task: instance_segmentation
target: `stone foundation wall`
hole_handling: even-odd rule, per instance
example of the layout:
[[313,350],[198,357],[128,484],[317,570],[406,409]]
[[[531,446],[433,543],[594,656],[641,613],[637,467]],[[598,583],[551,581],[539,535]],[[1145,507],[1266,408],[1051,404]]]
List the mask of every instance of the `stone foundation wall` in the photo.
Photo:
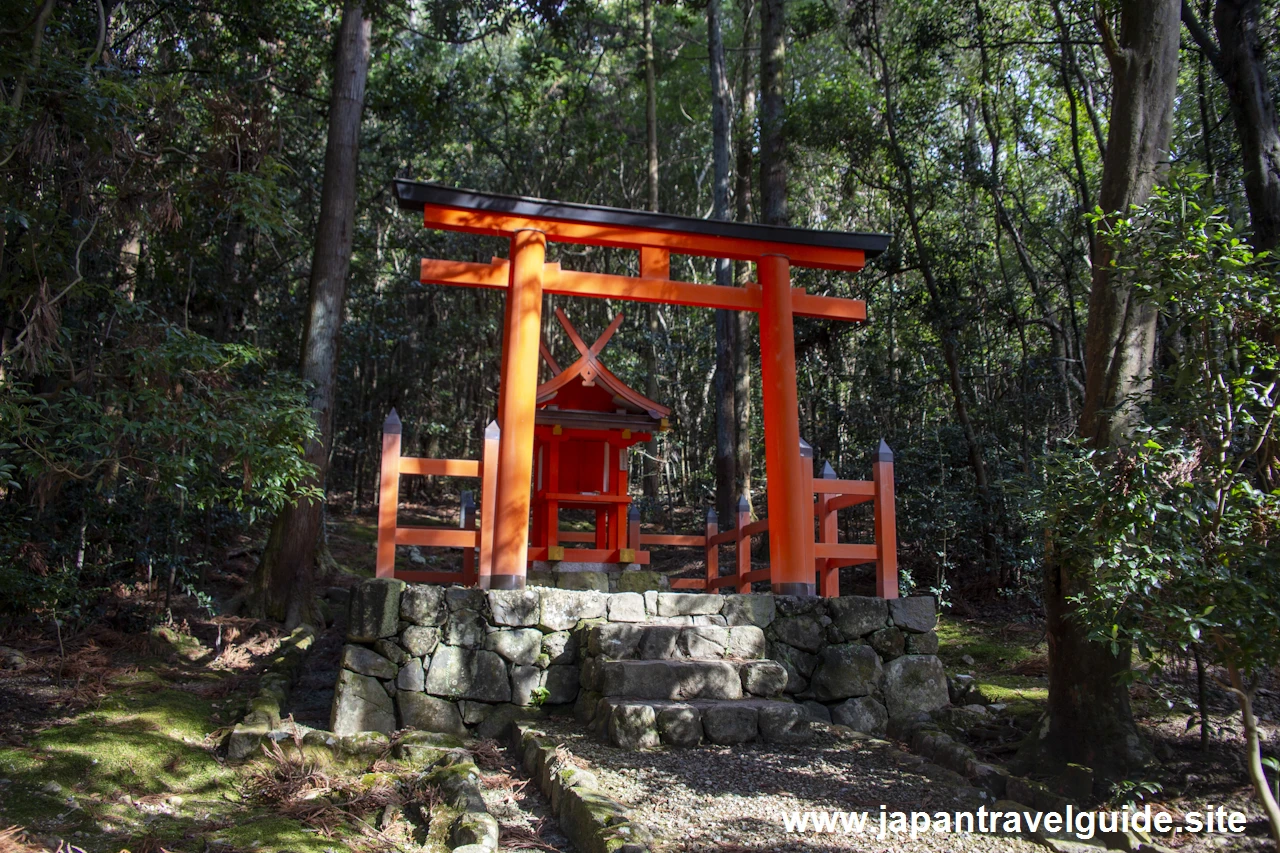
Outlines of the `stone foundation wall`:
[[466,735],[500,709],[497,718],[511,719],[532,705],[563,706],[594,698],[580,687],[585,666],[588,685],[597,661],[585,641],[585,628],[605,622],[690,629],[673,631],[674,649],[688,649],[691,657],[718,646],[725,657],[734,657],[735,645],[764,642],[768,657],[780,663],[787,673],[785,697],[805,704],[814,719],[830,720],[865,732],[882,734],[889,718],[947,705],[947,681],[938,657],[933,598],[919,597],[889,601],[860,597],[805,599],[767,594],[731,595],[656,592],[607,592],[537,587],[516,591],[489,591],[378,579],[366,581],[353,590],[347,640],[332,710],[331,729],[338,735],[409,728]]

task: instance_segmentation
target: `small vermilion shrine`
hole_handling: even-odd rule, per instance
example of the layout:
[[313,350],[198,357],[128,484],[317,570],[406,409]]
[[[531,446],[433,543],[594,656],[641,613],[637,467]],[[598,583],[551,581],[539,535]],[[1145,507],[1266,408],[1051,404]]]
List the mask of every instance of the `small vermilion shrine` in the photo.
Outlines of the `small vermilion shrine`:
[[[624,315],[619,314],[589,348],[561,309],[556,312],[557,318],[579,354],[579,358],[562,370],[543,342],[539,348],[554,376],[538,387],[534,437],[535,464],[530,542],[534,550],[546,549],[546,560],[562,561],[566,555],[562,541],[590,542],[594,549],[575,549],[569,556],[584,562],[648,563],[648,552],[639,550],[639,523],[629,525],[632,500],[628,492],[629,478],[628,450],[636,444],[649,441],[654,431],[666,430],[669,409],[641,395],[608,370],[598,356],[622,322]],[[559,529],[559,513],[562,508],[590,509],[595,515],[595,533],[585,535]]]
[[[898,597],[892,454],[883,440],[874,455],[872,481],[839,480],[829,464],[815,477],[812,448],[800,437],[793,324],[795,316],[863,323],[867,309],[863,301],[811,294],[791,286],[791,266],[855,272],[889,245],[889,235],[824,231],[713,220],[470,191],[398,179],[394,188],[400,207],[422,213],[425,227],[508,238],[509,256],[484,263],[423,259],[421,283],[501,289],[506,291],[497,417],[486,430],[482,460],[413,458],[401,456],[401,424],[393,410],[384,425],[376,575],[430,583],[458,582],[494,589],[523,589],[528,565],[537,560],[648,564],[646,546],[697,547],[706,551],[706,577],[672,580],[673,589],[752,591],[752,583],[769,581],[773,593],[838,596],[840,567],[874,563],[877,596]],[[603,365],[599,355],[622,321],[620,314],[590,347],[560,310],[557,317],[580,357],[561,370],[541,339],[543,297],[546,293],[755,312],[759,317],[768,517],[752,521],[742,501],[736,519],[720,520],[709,510],[704,532],[685,535],[642,533],[628,492],[627,451],[666,426],[667,408],[629,388]],[[401,475],[471,477],[481,479],[479,507],[464,493],[460,529],[401,526],[396,522]],[[549,241],[638,250],[638,277],[568,270],[545,260]],[[755,264],[760,282],[737,288],[671,280],[671,253],[745,261]],[[395,570],[395,549],[399,544],[460,548],[463,554],[462,572]],[[839,543],[837,511],[869,501],[874,508],[874,543]],[[565,508],[594,511],[594,532],[562,530],[558,514]],[[752,569],[750,538],[769,534],[769,568]],[[718,549],[734,545],[734,571],[721,575]],[[554,375],[538,384],[540,353]]]

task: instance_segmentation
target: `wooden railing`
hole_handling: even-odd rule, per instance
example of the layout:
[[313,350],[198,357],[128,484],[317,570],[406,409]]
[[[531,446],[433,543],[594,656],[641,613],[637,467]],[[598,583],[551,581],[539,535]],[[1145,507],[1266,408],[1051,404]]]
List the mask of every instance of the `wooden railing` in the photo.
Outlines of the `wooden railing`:
[[[486,586],[492,565],[494,503],[499,433],[495,422],[486,429],[482,460],[434,459],[401,456],[401,425],[394,409],[384,424],[376,568],[377,577],[395,577],[406,581]],[[816,532],[806,551],[806,558],[814,567],[820,596],[839,597],[839,568],[873,562],[876,568],[875,591],[879,598],[898,598],[893,454],[883,440],[875,456],[872,481],[840,480],[827,462],[820,477],[813,477],[812,450],[802,441],[803,470],[806,490],[813,495]],[[749,594],[753,582],[771,581],[771,569],[751,569],[751,539],[769,531],[768,518],[751,521],[747,498],[741,497],[732,528],[721,530],[716,510],[708,510],[703,534],[661,534],[641,532],[638,508],[628,510],[628,540],[620,555],[638,552],[645,546],[703,548],[706,566],[706,577],[672,579],[671,589],[712,591],[728,589]],[[397,525],[400,475],[476,478],[481,479],[481,507],[477,507],[470,491],[463,492],[459,528]],[[396,545],[460,548],[463,553],[461,571],[395,570]],[[838,511],[872,501],[874,514],[874,543],[843,543],[839,542]],[[558,541],[568,543],[596,543],[596,532],[558,530]],[[733,571],[721,575],[719,547],[732,544],[735,550]],[[529,549],[529,559],[545,559],[545,548]],[[566,549],[563,557],[573,557],[575,549]]]
[[[439,459],[401,456],[401,424],[394,408],[384,423],[378,520],[378,539],[375,571],[377,577],[392,577],[411,582],[434,583],[456,583],[466,586],[476,586],[490,572],[493,537],[491,526],[486,521],[492,519],[493,486],[497,466],[498,430],[495,422],[485,430],[483,460]],[[477,530],[477,509],[471,492],[465,490],[462,496],[459,528],[398,525],[399,479],[401,475],[444,476],[481,479],[480,525]],[[462,570],[456,571],[395,570],[395,548],[399,545],[462,548]]]
[[[839,597],[839,568],[873,562],[876,566],[875,593],[880,598],[898,598],[898,589],[893,477],[893,454],[882,440],[873,465],[873,481],[838,480],[829,462],[825,464],[822,475],[816,479],[812,473],[812,454],[807,443],[802,445],[802,453],[808,461],[804,468],[807,490],[814,495],[816,534],[806,555],[815,567],[819,594],[825,597]],[[702,547],[705,553],[706,573],[705,578],[681,578],[670,581],[673,589],[713,591],[731,587],[738,593],[749,593],[753,582],[771,580],[770,569],[751,570],[751,538],[767,532],[770,526],[767,518],[751,521],[748,503],[744,495],[739,501],[734,526],[721,532],[716,510],[708,509],[705,534],[685,536],[641,536],[641,543]],[[838,510],[873,501],[874,521],[874,543],[843,543],[839,541]],[[730,543],[735,549],[733,572],[721,575],[719,547]]]

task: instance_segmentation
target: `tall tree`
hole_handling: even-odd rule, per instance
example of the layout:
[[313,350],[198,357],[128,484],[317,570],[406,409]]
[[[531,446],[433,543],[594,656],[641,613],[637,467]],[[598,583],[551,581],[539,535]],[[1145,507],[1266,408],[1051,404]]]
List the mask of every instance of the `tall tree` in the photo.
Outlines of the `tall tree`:
[[[1054,758],[1083,763],[1107,775],[1134,769],[1150,760],[1133,721],[1125,675],[1130,668],[1130,651],[1123,643],[1115,653],[1109,646],[1088,641],[1086,630],[1074,616],[1072,599],[1089,584],[1090,566],[1075,565],[1053,549],[1053,531],[1048,532],[1044,593],[1049,647],[1049,725],[1046,746]],[[1119,4],[1119,37],[1106,16],[1099,16],[1098,26],[1112,74],[1111,112],[1099,196],[1099,206],[1108,216],[1125,215],[1132,205],[1147,200],[1168,157],[1178,73],[1180,3],[1175,0],[1125,0]],[[1149,394],[1156,335],[1156,309],[1110,270],[1112,252],[1100,227],[1093,251],[1092,280],[1085,344],[1086,387],[1078,433],[1100,449],[1125,442],[1138,418],[1137,400]]]
[[[736,312],[718,309],[715,316],[716,348],[715,394],[716,398],[716,507],[722,522],[727,524],[734,515],[737,501],[736,434],[739,427],[735,403],[735,353],[738,326]],[[706,12],[712,107],[713,219],[730,219],[730,96],[721,25],[719,0],[708,0]],[[716,259],[716,284],[730,287],[733,283],[732,263],[726,259]]]
[[[647,209],[656,213],[659,209],[659,162],[657,132],[656,79],[654,40],[654,0],[642,0],[644,77],[645,83],[646,174]],[[651,302],[647,307],[648,338],[646,352],[646,394],[651,399],[656,399],[657,393],[658,363],[659,307]],[[642,488],[645,497],[657,498],[660,470],[658,455],[658,440],[656,435],[647,443]]]
[[[323,485],[333,439],[333,415],[339,343],[354,234],[359,138],[369,64],[372,21],[365,13],[362,0],[346,0],[335,46],[328,130],[319,216],[309,281],[309,305],[301,355],[300,374],[310,385],[310,400],[319,428],[319,437],[308,444],[305,458],[316,467],[318,484]],[[304,499],[284,509],[275,519],[256,577],[257,606],[265,616],[294,625],[312,618],[314,570],[323,521],[322,502]]]
[[1199,21],[1191,4],[1185,0],[1182,4],[1182,18],[1189,32],[1222,81],[1227,91],[1240,148],[1246,193],[1254,235],[1253,244],[1258,250],[1274,250],[1280,243],[1280,125],[1270,84],[1265,45],[1259,33],[1261,0],[1216,0],[1212,20],[1218,38],[1216,43]]
[[[736,345],[734,352],[734,410],[736,421],[735,451],[736,493],[751,502],[752,451],[751,446],[751,342],[753,315],[749,312],[737,312]],[[744,58],[740,67],[740,80],[735,138],[735,174],[734,203],[736,221],[752,222],[752,190],[754,135],[753,131],[756,109],[756,65]],[[742,45],[751,45],[756,5],[755,0],[742,0]],[[736,279],[738,286],[745,286],[752,278],[751,264],[737,263]]]
[[785,0],[763,0],[761,7],[761,33],[760,40],[761,62],[760,81],[761,97],[760,120],[760,172],[761,218],[764,223],[778,225],[788,224],[788,213],[786,190],[787,177],[786,164],[786,141],[784,133],[785,81],[784,71],[786,22],[785,17]]

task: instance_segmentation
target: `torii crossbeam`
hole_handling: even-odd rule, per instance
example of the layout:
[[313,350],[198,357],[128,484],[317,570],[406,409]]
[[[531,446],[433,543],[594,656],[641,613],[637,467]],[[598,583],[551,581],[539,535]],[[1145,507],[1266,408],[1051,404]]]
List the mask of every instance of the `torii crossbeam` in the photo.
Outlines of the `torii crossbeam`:
[[[770,543],[771,583],[774,593],[809,596],[817,593],[812,560],[814,509],[812,495],[806,495],[798,417],[793,317],[804,316],[859,322],[867,318],[863,301],[818,296],[790,286],[791,265],[855,272],[888,247],[889,235],[823,231],[720,221],[461,190],[428,183],[398,180],[393,183],[400,207],[422,212],[425,227],[509,238],[509,259],[495,258],[488,264],[426,259],[421,264],[422,283],[506,289],[498,417],[500,432],[490,588],[522,588],[525,584],[543,294],[551,293],[757,312],[759,316]],[[639,277],[571,271],[544,260],[548,241],[640,250]],[[669,256],[674,253],[754,262],[760,283],[739,288],[671,281]]]

